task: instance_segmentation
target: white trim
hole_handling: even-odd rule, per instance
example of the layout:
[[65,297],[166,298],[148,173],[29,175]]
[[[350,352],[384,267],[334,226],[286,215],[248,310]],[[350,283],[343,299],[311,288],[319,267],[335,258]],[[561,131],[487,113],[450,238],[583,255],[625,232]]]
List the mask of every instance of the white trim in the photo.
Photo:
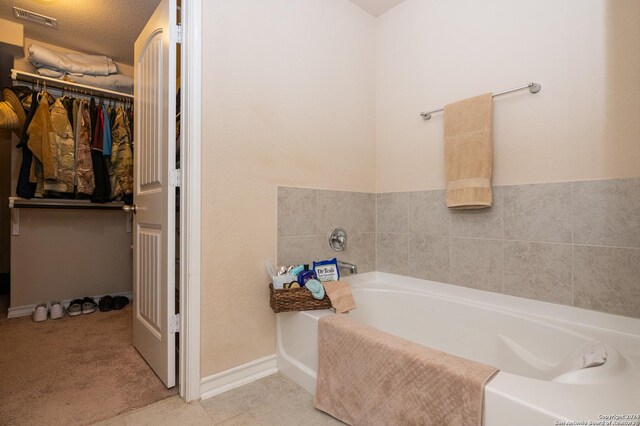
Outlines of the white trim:
[[[31,315],[34,309],[37,304],[33,304],[16,307],[9,307],[8,312],[7,318],[13,318]],[[110,293],[111,296],[124,296],[132,300],[133,298],[133,292],[121,292],[119,293]],[[68,299],[61,301],[65,308],[67,307],[72,299]],[[106,295],[99,295],[97,296],[91,296],[95,299],[98,299]],[[50,303],[50,301],[42,302],[43,303]]]
[[182,398],[188,402],[200,399],[201,390],[200,381],[200,281],[201,209],[200,201],[201,189],[201,64],[202,0],[185,0],[180,11],[183,30],[181,49],[181,117],[183,121],[181,127],[181,156],[182,184],[180,196],[180,309],[182,320],[179,347],[179,391]]
[[206,399],[244,385],[264,377],[277,373],[277,358],[275,354],[267,356],[213,375],[206,377],[201,380],[200,389],[201,398]]

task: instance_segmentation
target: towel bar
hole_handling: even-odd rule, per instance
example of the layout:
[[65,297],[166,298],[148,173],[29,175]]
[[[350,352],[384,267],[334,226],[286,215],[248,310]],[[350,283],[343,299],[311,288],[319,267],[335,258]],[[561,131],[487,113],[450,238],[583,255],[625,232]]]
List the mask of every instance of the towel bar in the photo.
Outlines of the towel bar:
[[[539,92],[542,88],[541,84],[532,82],[532,83],[514,88],[506,90],[492,94],[493,98],[494,97],[521,90],[528,88],[530,92],[534,94]],[[438,109],[427,112],[422,112],[420,114],[424,120],[429,120],[433,113],[444,111],[444,107]]]

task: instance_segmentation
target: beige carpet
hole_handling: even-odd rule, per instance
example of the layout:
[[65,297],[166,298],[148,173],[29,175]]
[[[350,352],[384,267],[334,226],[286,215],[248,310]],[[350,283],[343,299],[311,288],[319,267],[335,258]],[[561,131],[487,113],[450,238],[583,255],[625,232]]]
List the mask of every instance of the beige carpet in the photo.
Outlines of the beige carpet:
[[0,320],[0,425],[79,425],[90,424],[149,404],[175,394],[176,388],[168,390],[132,346],[132,306],[119,311],[102,312],[35,323],[28,317]]

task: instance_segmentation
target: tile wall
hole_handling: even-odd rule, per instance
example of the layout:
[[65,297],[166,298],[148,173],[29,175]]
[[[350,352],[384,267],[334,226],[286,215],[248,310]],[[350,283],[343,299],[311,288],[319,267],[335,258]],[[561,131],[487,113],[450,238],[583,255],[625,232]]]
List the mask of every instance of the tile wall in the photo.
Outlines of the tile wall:
[[640,178],[494,187],[494,207],[481,210],[450,210],[445,207],[444,190],[377,194],[377,270],[421,278],[549,302],[569,305],[627,316],[640,317]]
[[[374,271],[376,259],[375,254],[376,203],[375,194],[369,193],[321,190],[289,187],[278,187],[278,265],[287,265],[308,263],[317,260],[336,257],[340,260],[356,264],[360,273]],[[346,251],[336,252],[328,247],[328,233],[335,226],[344,228],[347,232],[348,238]]]
[[291,264],[335,256],[325,241],[331,226],[342,226],[348,231],[348,250],[337,258],[357,264],[360,272],[376,270],[454,284],[478,289],[640,318],[640,178],[620,179],[495,187],[493,208],[480,210],[451,210],[446,208],[443,190],[373,194],[282,187],[278,188],[278,264]]

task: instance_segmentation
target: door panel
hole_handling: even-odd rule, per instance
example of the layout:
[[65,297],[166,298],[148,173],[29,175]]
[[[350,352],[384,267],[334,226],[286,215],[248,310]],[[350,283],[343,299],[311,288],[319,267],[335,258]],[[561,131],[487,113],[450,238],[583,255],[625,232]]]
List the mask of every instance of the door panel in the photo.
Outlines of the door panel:
[[134,200],[136,207],[134,234],[134,316],[133,339],[134,346],[168,387],[175,386],[175,334],[169,332],[169,322],[175,311],[175,188],[169,185],[170,170],[175,168],[175,107],[176,85],[176,47],[170,34],[176,21],[176,0],[163,0],[158,7],[135,43],[134,79],[135,83],[134,190]]

